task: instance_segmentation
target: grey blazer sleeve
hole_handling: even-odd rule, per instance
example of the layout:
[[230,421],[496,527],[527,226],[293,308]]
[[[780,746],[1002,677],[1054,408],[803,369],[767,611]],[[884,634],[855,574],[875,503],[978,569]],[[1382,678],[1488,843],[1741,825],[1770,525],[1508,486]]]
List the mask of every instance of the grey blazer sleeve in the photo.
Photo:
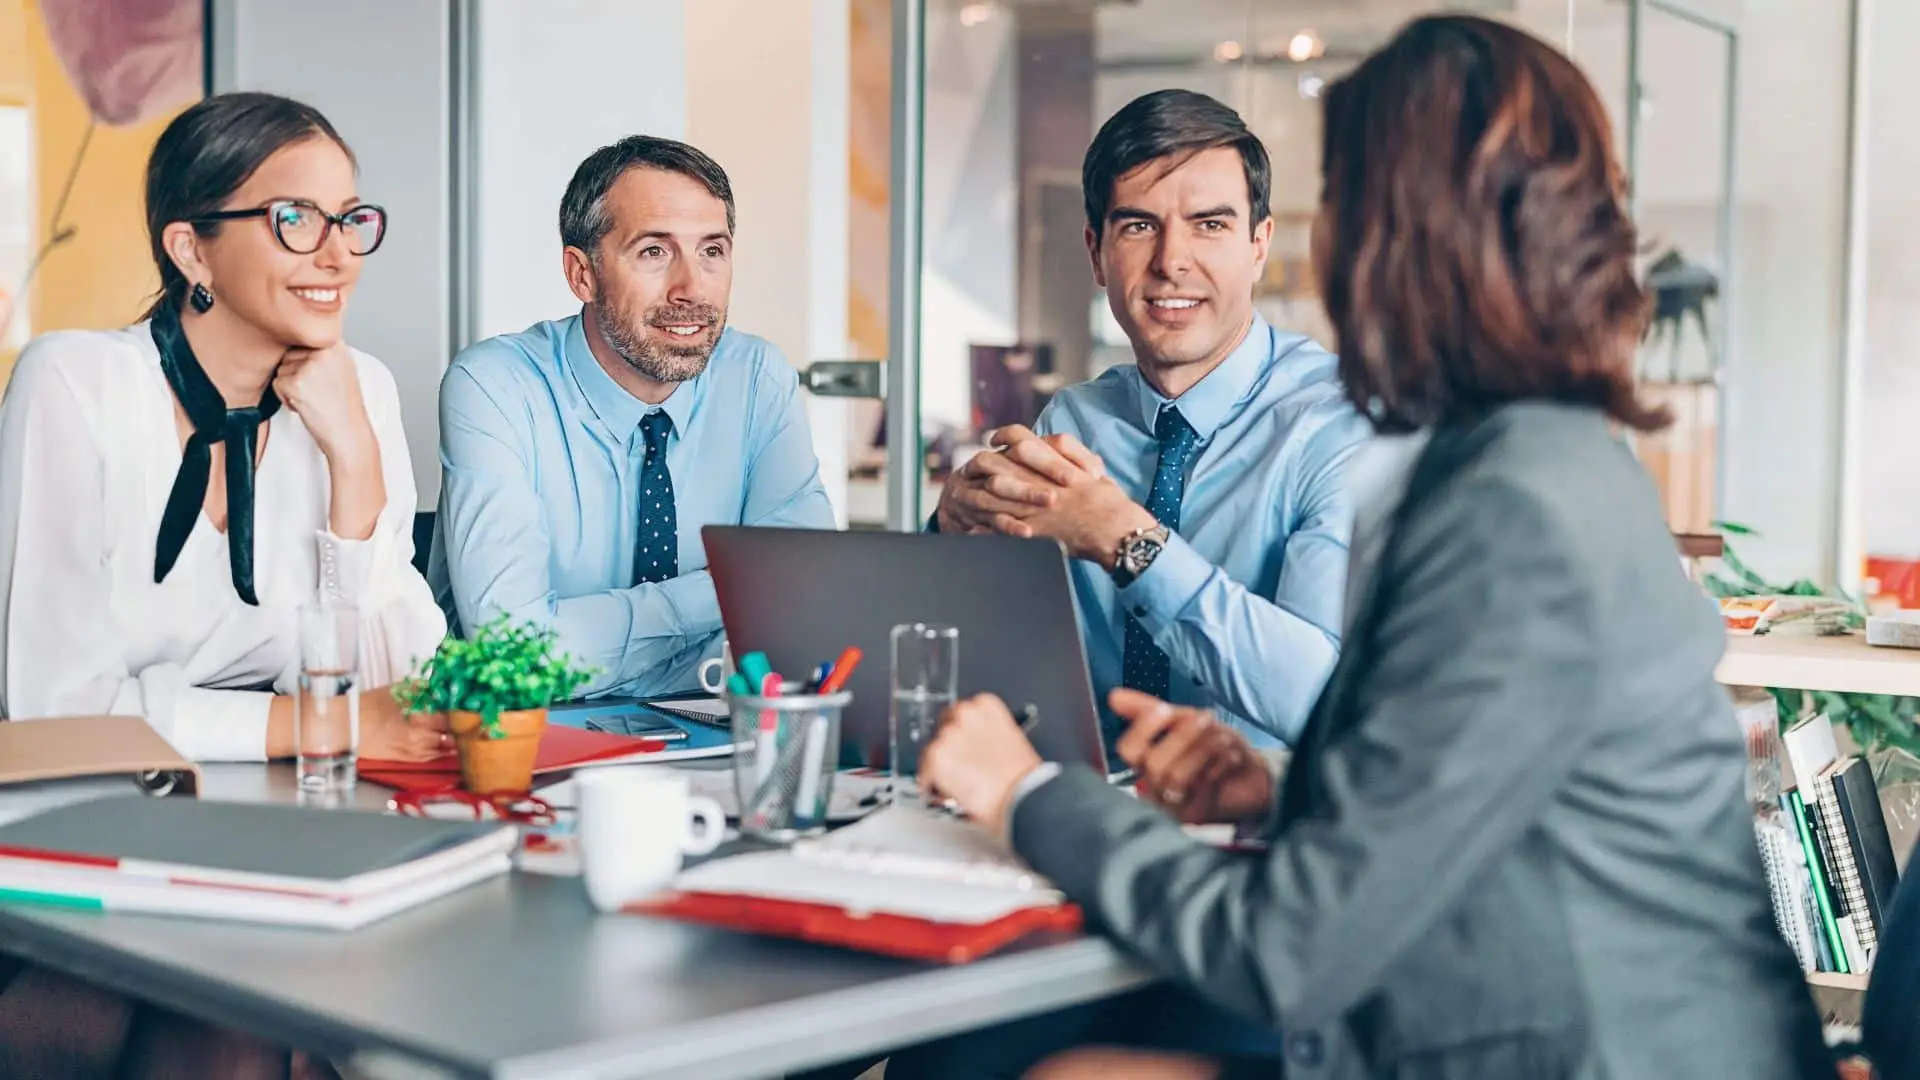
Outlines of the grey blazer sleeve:
[[1392,567],[1391,593],[1376,613],[1371,647],[1351,674],[1358,716],[1322,743],[1312,735],[1295,767],[1315,770],[1321,812],[1285,823],[1263,855],[1227,853],[1193,842],[1168,816],[1112,788],[1084,769],[1071,770],[1029,794],[1013,816],[1016,849],[1132,952],[1228,1008],[1276,1024],[1320,1026],[1346,1012],[1379,985],[1384,972],[1539,821],[1592,735],[1582,713],[1598,670],[1589,586],[1571,560],[1565,531],[1535,498],[1495,477],[1464,477],[1413,520]]

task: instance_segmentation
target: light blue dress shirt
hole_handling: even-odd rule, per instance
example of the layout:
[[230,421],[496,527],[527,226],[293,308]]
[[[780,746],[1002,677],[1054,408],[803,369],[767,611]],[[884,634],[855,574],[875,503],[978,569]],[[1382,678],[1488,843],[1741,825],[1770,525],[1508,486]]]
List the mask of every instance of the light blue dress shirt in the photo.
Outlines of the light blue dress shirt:
[[[1190,465],[1178,532],[1148,570],[1123,591],[1097,563],[1074,561],[1072,572],[1095,690],[1101,698],[1121,684],[1126,614],[1138,619],[1171,660],[1173,702],[1213,709],[1260,746],[1295,740],[1337,657],[1342,626],[1348,554],[1354,508],[1344,477],[1347,462],[1372,429],[1344,397],[1333,356],[1303,335],[1278,331],[1256,316],[1245,340],[1213,371],[1173,403],[1203,440]],[[1164,398],[1129,364],[1058,393],[1036,424],[1040,434],[1072,433],[1102,458],[1114,480],[1138,503],[1147,499],[1159,454],[1153,429]]]
[[[579,315],[479,342],[460,352],[442,381],[440,401],[442,488],[429,579],[455,627],[472,627],[501,611],[557,628],[562,648],[601,671],[583,694],[653,695],[694,689],[698,661],[717,652],[722,624],[700,532],[707,523],[834,528],[837,520],[822,485],[796,373],[769,342],[730,328],[724,331],[703,374],[681,385],[659,406],[646,405],[619,386],[591,355]],[[679,576],[656,584],[634,585],[633,562],[639,523],[639,480],[646,454],[640,423],[652,411],[665,411],[674,422],[667,453],[677,516]]]

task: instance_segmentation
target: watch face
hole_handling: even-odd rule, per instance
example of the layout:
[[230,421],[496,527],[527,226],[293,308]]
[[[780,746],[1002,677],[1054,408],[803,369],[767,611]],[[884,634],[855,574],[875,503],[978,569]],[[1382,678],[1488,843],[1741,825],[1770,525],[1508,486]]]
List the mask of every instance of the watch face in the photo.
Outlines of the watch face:
[[1150,560],[1157,553],[1161,546],[1159,541],[1150,537],[1139,537],[1132,541],[1128,546],[1126,554],[1128,564],[1139,566]]

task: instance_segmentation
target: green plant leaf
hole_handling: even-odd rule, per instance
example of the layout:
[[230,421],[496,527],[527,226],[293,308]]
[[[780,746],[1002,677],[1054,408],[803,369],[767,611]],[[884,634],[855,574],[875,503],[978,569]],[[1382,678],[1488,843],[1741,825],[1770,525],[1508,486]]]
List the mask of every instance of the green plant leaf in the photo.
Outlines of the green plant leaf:
[[504,614],[476,628],[468,638],[448,638],[410,677],[394,688],[396,698],[407,712],[472,712],[480,715],[487,738],[503,738],[500,716],[504,712],[544,708],[570,698],[593,678],[594,670],[578,663],[557,648],[557,631],[534,623],[516,623]]
[[1746,584],[1756,593],[1769,594],[1779,592],[1738,557],[1731,545],[1724,545],[1720,559],[1722,565],[1740,581]]

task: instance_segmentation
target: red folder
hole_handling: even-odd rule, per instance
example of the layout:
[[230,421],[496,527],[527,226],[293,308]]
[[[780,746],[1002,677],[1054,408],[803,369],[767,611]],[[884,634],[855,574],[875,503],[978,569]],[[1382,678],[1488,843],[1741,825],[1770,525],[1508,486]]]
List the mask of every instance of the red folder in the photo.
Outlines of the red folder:
[[[641,737],[585,730],[549,724],[542,734],[534,768],[535,776],[565,771],[583,765],[660,752],[669,746],[663,741]],[[364,758],[358,764],[358,778],[401,790],[436,785],[459,775],[458,753],[452,751],[422,763]]]
[[1068,904],[1020,909],[993,921],[976,924],[942,923],[886,913],[852,913],[840,907],[734,894],[675,892],[653,896],[623,908],[629,913],[672,918],[762,935],[794,939],[917,960],[951,964],[970,962],[1037,932],[1078,933],[1084,923],[1079,906]]

